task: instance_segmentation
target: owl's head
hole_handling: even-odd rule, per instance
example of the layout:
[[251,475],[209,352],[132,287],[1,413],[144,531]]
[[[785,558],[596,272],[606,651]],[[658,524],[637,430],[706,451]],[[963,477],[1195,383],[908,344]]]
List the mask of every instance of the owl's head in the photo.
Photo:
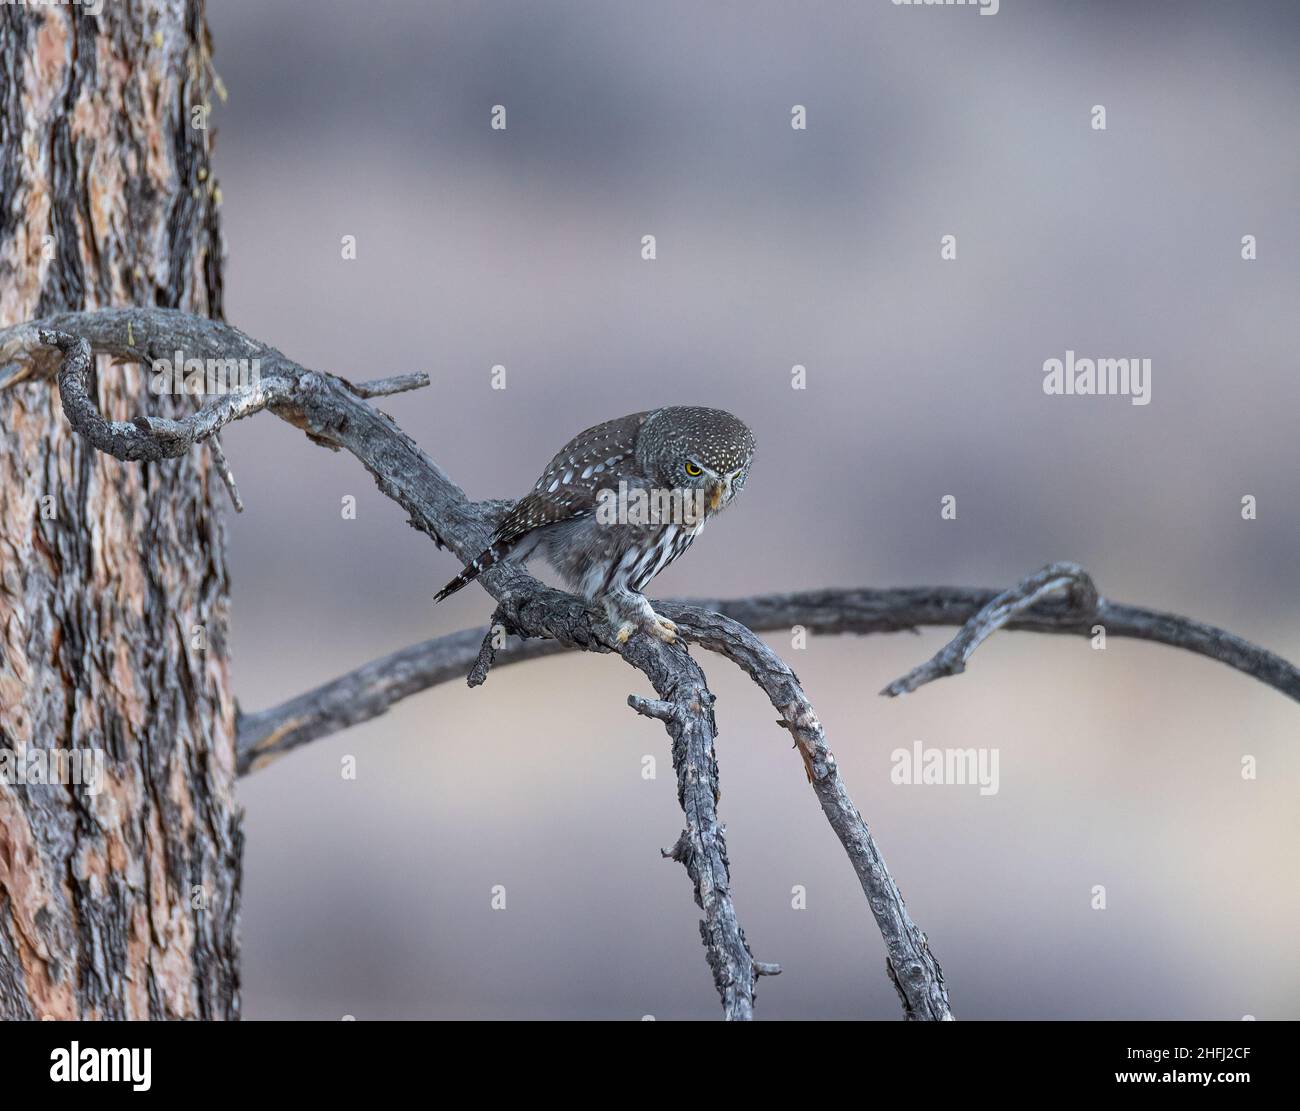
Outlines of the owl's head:
[[637,439],[636,456],[645,474],[655,486],[664,489],[701,490],[708,513],[717,512],[727,504],[744,485],[755,449],[754,437],[745,424],[725,410],[698,407],[674,406],[657,409],[646,420]]

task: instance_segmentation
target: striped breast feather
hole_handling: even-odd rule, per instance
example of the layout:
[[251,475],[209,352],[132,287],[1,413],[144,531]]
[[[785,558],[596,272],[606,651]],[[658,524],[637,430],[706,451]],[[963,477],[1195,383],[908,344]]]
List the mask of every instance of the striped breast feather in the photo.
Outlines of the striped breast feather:
[[697,536],[702,532],[704,522],[690,529],[668,524],[660,533],[653,544],[645,550],[637,561],[630,577],[632,588],[639,591],[645,588],[651,580],[686,551]]

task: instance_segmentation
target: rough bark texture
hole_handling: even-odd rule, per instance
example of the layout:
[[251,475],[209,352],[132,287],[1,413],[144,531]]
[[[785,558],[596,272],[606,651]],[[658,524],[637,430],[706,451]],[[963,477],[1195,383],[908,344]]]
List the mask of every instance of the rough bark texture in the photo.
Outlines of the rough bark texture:
[[[351,452],[374,477],[380,490],[408,511],[410,523],[467,561],[482,550],[508,503],[473,503],[391,418],[367,404],[366,398],[428,383],[427,376],[410,375],[361,386],[304,367],[224,324],[174,310],[109,309],[86,313],[66,313],[0,330],[0,387],[56,373],[68,420],[85,440],[118,459],[159,461],[178,457],[197,445],[211,446],[223,425],[267,409],[305,432],[315,443]],[[628,702],[640,712],[663,721],[673,741],[672,754],[686,826],[669,855],[685,866],[704,916],[700,929],[712,975],[728,1019],[752,1018],[757,977],[779,973],[779,965],[755,961],[736,914],[723,829],[716,810],[719,794],[712,695],[699,666],[682,645],[641,634],[623,642],[578,597],[548,588],[514,564],[498,564],[478,579],[498,603],[494,621],[522,637],[551,639],[571,648],[617,653],[651,682],[660,698],[631,697]],[[106,419],[90,401],[85,386],[93,351],[146,362],[178,346],[207,355],[257,356],[262,370],[258,383],[206,403],[201,411],[181,421],[139,416],[129,422]],[[907,911],[865,824],[840,783],[827,796],[837,809],[831,823],[872,875],[862,878],[890,952],[890,973],[910,1018],[951,1018],[940,966]],[[790,681],[780,687],[765,685],[775,704],[800,718],[790,724],[810,779],[839,778],[818,721],[788,669],[739,626],[757,671],[778,671]],[[481,645],[469,681],[481,683],[492,663],[491,642]],[[907,937],[889,934],[902,927]]]
[[[0,749],[100,749],[107,780],[97,796],[79,786],[0,784],[0,1018],[234,1018],[239,1010],[236,925],[241,857],[240,816],[234,802],[234,713],[227,654],[228,584],[219,502],[226,496],[205,451],[162,463],[126,464],[97,451],[73,432],[48,381],[27,381],[0,392]],[[195,107],[210,104],[214,78],[202,0],[130,0],[91,15],[79,6],[0,6],[0,326],[77,308],[144,303],[221,316],[221,246],[208,130],[193,126]],[[194,409],[193,399],[156,397],[139,366],[91,375],[90,394],[105,414],[181,416]]]

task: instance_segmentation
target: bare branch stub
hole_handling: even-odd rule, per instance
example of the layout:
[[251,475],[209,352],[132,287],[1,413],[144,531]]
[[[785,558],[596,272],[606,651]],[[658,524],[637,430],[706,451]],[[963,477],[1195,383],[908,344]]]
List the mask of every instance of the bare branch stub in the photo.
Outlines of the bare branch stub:
[[677,713],[677,708],[673,703],[662,700],[650,699],[633,694],[627,698],[629,706],[639,714],[665,722],[673,721]]
[[499,636],[509,635],[511,630],[503,610],[498,606],[484,635],[476,658],[467,678],[467,685],[472,688],[482,685],[485,681],[491,668],[495,662],[498,650],[497,640]]
[[389,395],[430,386],[430,376],[424,371],[356,384],[348,383],[353,392],[359,397],[370,398]]

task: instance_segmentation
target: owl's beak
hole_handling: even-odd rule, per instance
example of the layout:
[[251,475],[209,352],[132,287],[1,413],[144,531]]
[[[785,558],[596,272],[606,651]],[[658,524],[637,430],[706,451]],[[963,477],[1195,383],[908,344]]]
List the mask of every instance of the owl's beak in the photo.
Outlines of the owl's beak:
[[731,484],[729,478],[725,478],[712,484],[709,491],[709,512],[715,512],[730,498],[731,490]]

